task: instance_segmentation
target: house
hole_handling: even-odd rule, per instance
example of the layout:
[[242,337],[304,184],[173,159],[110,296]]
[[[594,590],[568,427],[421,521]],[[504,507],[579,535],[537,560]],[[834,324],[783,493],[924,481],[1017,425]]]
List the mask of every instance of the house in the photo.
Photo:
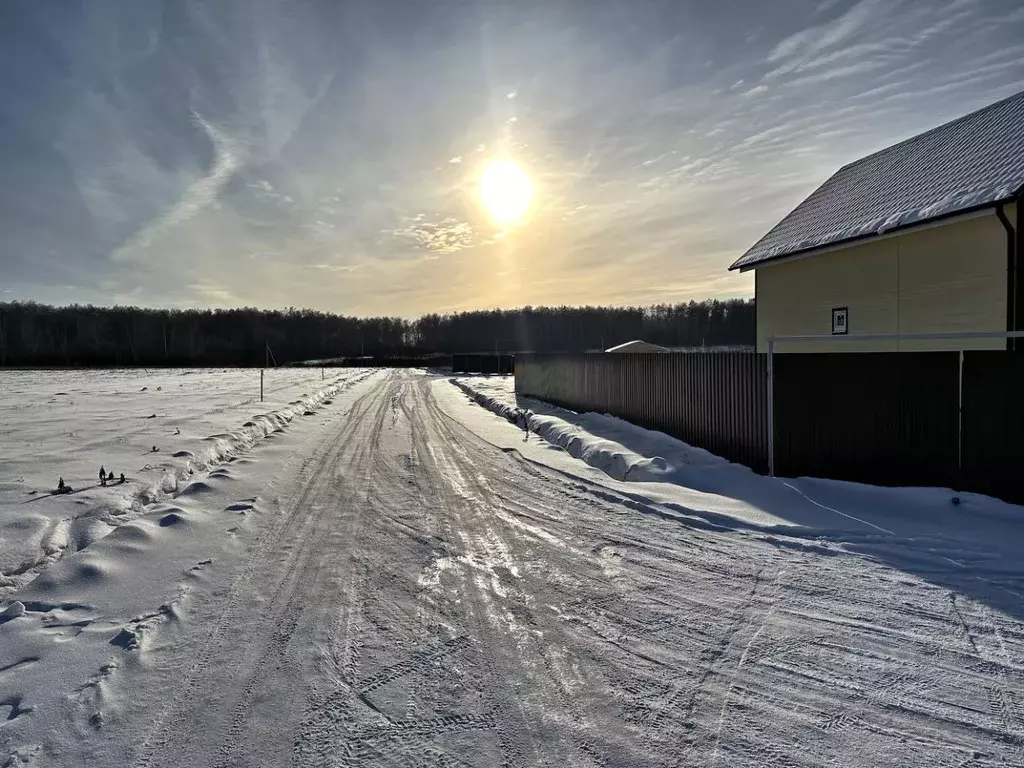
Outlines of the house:
[[640,340],[634,340],[613,347],[604,351],[607,353],[668,353],[670,350],[664,347]]
[[[729,269],[755,272],[757,349],[765,352],[769,336],[986,332],[1024,329],[1024,286],[1020,202],[1024,186],[1024,94],[1020,93],[843,167],[747,251]],[[785,342],[777,344],[777,351],[894,351],[936,349],[1024,349],[1024,340],[988,339],[901,340]]]

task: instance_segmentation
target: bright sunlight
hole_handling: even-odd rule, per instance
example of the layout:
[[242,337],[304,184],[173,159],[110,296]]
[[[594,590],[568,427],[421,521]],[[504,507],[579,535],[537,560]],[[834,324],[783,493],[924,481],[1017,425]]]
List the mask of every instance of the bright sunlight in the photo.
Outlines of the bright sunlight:
[[515,161],[495,158],[487,162],[481,174],[479,192],[481,201],[489,214],[497,221],[503,223],[512,223],[520,219],[526,212],[530,205],[533,191],[530,178],[523,168]]

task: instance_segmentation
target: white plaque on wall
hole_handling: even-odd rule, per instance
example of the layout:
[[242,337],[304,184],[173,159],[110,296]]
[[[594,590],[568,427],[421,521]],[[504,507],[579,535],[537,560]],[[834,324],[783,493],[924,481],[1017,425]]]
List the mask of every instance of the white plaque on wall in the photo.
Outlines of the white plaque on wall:
[[849,320],[847,307],[832,308],[832,335],[844,335],[848,334],[848,330]]

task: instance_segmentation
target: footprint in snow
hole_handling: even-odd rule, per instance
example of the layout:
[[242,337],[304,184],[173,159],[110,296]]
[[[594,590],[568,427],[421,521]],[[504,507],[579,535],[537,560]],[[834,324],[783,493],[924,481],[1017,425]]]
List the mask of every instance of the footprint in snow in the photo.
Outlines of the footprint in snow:
[[183,512],[172,512],[165,515],[160,519],[159,524],[160,527],[167,527],[180,525],[188,521]]
[[24,714],[30,713],[33,709],[31,706],[22,706],[23,698],[20,696],[14,696],[0,701],[0,721],[12,721]]

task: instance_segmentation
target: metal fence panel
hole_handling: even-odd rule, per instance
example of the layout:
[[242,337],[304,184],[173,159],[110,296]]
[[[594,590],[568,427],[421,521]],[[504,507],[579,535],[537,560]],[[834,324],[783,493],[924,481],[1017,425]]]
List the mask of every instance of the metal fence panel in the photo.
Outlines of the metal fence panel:
[[447,355],[433,355],[424,357],[357,357],[337,358],[320,361],[308,361],[292,364],[297,366],[310,367],[344,368],[361,367],[399,368],[450,368],[452,359]]
[[506,354],[453,354],[452,358],[452,373],[457,374],[513,374],[513,356]]
[[1021,475],[1024,464],[1024,354],[999,351],[973,351],[964,353],[963,372],[963,464],[964,488],[998,497],[1017,503],[1024,503],[1024,479]]
[[806,475],[886,485],[956,485],[958,480],[959,425],[956,405],[959,394],[959,356],[956,352],[845,353],[782,354],[774,356],[775,426],[775,464],[777,474],[787,476]]
[[738,352],[715,354],[687,353],[657,354],[586,354],[518,355],[515,362],[516,392],[579,412],[592,411],[609,414],[651,429],[655,429],[759,471],[767,469],[766,400],[766,357],[762,354]]

